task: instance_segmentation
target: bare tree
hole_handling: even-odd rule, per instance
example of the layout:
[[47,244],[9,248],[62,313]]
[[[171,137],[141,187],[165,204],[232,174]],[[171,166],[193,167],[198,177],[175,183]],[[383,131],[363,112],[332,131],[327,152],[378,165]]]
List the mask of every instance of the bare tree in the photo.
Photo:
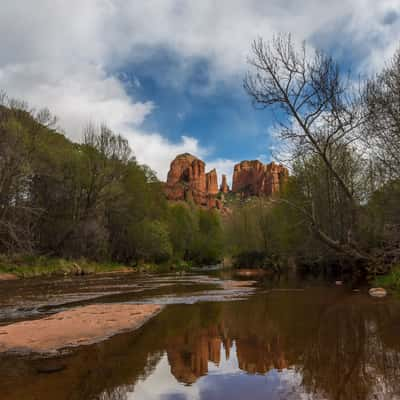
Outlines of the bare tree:
[[400,179],[400,47],[387,66],[373,79],[368,82],[365,92],[365,100],[368,111],[367,135],[365,137],[368,146],[370,146],[383,174],[386,179]]
[[349,74],[341,74],[338,64],[330,57],[319,51],[309,54],[304,43],[298,50],[289,35],[281,35],[276,37],[269,43],[260,38],[252,43],[252,57],[248,61],[252,68],[245,78],[244,86],[256,105],[262,108],[273,107],[280,128],[279,133],[280,139],[291,143],[296,149],[296,156],[300,159],[318,158],[322,163],[348,205],[350,216],[345,241],[337,240],[326,233],[316,219],[313,201],[308,209],[298,204],[291,204],[306,216],[314,233],[328,246],[338,252],[357,260],[370,261],[369,255],[362,251],[356,241],[355,232],[357,222],[360,197],[355,189],[354,180],[343,165],[343,154],[352,152],[354,144],[359,138],[359,134],[365,120],[359,89],[354,87]]

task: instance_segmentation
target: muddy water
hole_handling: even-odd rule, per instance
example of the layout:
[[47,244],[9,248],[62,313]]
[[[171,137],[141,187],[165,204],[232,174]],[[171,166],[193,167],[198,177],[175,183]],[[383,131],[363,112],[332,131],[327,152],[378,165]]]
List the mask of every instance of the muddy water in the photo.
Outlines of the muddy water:
[[[7,299],[5,287],[0,287],[3,312],[3,320],[28,317],[91,301],[136,301],[163,302],[167,305],[161,313],[136,332],[116,336],[102,343],[84,347],[61,356],[48,359],[0,356],[0,399],[74,400],[89,399],[113,400],[252,399],[400,399],[400,302],[392,297],[378,300],[371,298],[363,291],[356,293],[344,286],[336,287],[328,282],[298,280],[287,282],[265,280],[253,291],[222,291],[217,278],[197,275],[188,277],[167,276],[150,278],[116,277],[108,281],[90,277],[80,292],[74,282],[36,282],[43,290],[35,296],[35,289],[26,287],[14,300]],[[8,311],[18,299],[13,315]],[[56,287],[59,291],[57,297],[52,294]]]

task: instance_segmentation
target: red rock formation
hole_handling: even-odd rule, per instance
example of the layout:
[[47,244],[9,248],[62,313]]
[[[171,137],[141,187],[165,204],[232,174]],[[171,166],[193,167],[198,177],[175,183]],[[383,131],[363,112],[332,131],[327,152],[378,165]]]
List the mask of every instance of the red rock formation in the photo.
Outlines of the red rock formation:
[[207,205],[206,175],[205,172],[205,163],[201,160],[187,153],[179,155],[172,161],[168,175],[165,191],[168,199],[173,200],[187,200],[192,199],[196,204]]
[[[221,198],[216,198],[219,192],[218,187],[218,179],[216,170],[214,169],[205,174],[205,162],[188,153],[184,153],[176,157],[171,163],[165,188],[165,192],[168,199],[176,201],[182,200],[191,201],[198,205],[209,208],[216,208],[224,213],[226,211],[224,205],[224,194],[229,192],[226,176],[222,175],[222,181],[220,189],[221,194]],[[279,192],[288,175],[288,170],[281,165],[272,163],[265,165],[256,159],[252,161],[243,161],[234,167],[232,192],[237,193],[244,197],[251,196],[269,196]]]
[[276,193],[280,191],[283,183],[286,181],[289,175],[287,168],[286,168],[280,164],[276,164],[272,162],[266,165],[266,171],[265,194],[270,195]]
[[223,174],[222,177],[222,182],[220,187],[220,191],[225,194],[229,192],[229,187],[227,183],[227,179],[225,174]]
[[205,174],[205,163],[201,160],[188,153],[177,156],[171,163],[165,187],[165,192],[169,200],[180,201],[178,200],[194,201],[196,204],[210,208],[223,208],[216,198],[218,192],[218,181],[216,169],[214,169]]
[[206,189],[208,194],[211,195],[217,195],[219,191],[218,188],[218,182],[217,173],[215,169],[212,170],[206,174]]
[[265,165],[256,159],[251,161],[243,161],[240,163],[235,165],[234,169],[232,191],[235,193],[240,193],[245,196],[252,196],[271,195],[280,191],[283,183],[284,183],[288,176],[288,171],[284,166],[276,164],[273,162]]

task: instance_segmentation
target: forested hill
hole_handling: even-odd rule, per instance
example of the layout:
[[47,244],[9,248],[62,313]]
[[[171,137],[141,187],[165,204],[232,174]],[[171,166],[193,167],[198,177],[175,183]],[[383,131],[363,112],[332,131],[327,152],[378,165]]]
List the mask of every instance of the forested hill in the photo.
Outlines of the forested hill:
[[[221,250],[220,226],[218,217],[214,212],[192,208],[188,205],[168,205],[163,194],[161,184],[149,168],[137,163],[126,139],[113,133],[107,126],[88,126],[85,130],[81,144],[73,143],[54,129],[56,122],[48,111],[30,112],[24,104],[10,102],[0,107],[0,254],[7,255],[23,254],[73,258],[84,257],[93,260],[110,260],[134,265],[140,261],[157,262],[185,258],[200,263],[219,259]],[[211,239],[208,246],[206,238]]]

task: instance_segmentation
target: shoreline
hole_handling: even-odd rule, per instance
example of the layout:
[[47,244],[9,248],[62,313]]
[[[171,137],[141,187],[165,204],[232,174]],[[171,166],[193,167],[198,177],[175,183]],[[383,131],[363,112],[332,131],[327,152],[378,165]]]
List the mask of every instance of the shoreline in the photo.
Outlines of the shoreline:
[[4,259],[0,259],[0,282],[10,280],[40,277],[80,276],[85,275],[114,273],[138,273],[142,272],[151,273],[190,271],[191,265],[184,263],[164,263],[160,264],[150,263],[143,263],[133,266],[111,262],[99,262],[83,259],[75,259],[69,260],[61,258],[50,258],[43,256],[38,256],[31,258],[27,257]]

